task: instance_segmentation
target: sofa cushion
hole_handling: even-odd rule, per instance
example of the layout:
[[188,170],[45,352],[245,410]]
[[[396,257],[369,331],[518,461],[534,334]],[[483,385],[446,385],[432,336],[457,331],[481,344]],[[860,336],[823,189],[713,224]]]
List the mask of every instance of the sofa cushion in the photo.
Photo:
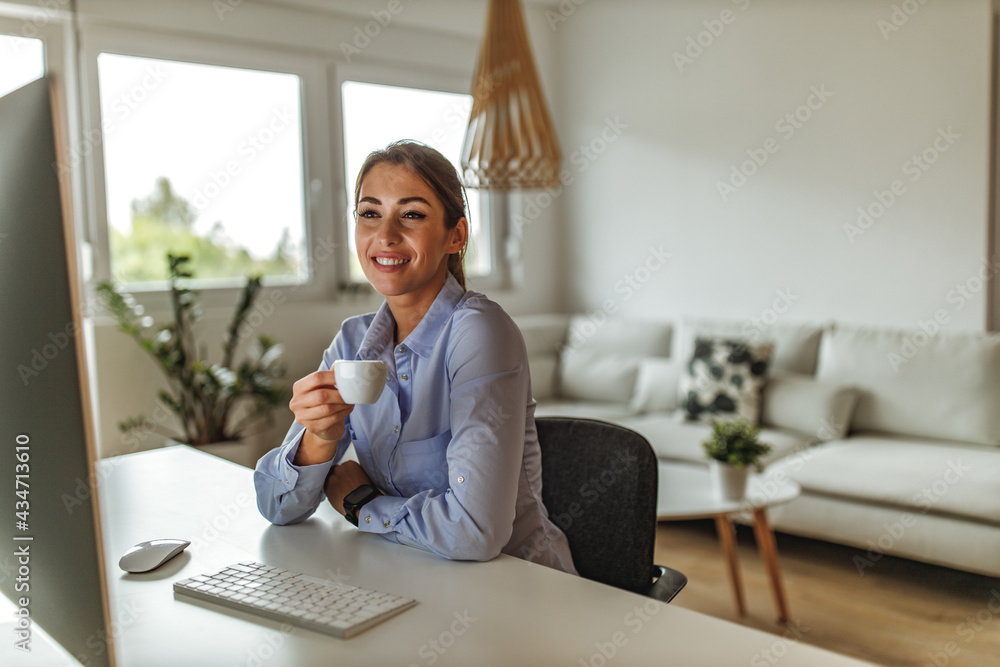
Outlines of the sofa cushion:
[[797,431],[810,436],[817,441],[822,442],[844,438],[849,428],[852,414],[858,399],[858,392],[850,385],[819,381],[808,375],[785,373],[775,373],[768,380],[763,390],[761,424]]
[[688,419],[710,422],[716,419],[742,419],[754,424],[759,423],[761,392],[766,381],[768,364],[773,347],[771,341],[755,343],[732,339],[719,339],[698,337],[692,355],[680,380],[680,398]]
[[787,461],[778,462],[773,469],[784,471],[808,492],[898,507],[916,514],[929,513],[959,516],[1000,524],[1000,453],[988,446],[958,445],[954,442],[885,437],[872,434],[858,434],[848,439],[829,442],[812,448]]
[[650,357],[639,360],[635,390],[630,407],[631,412],[635,413],[656,412],[673,412],[678,406],[678,392],[679,382],[683,369],[683,364],[674,359],[655,357]]
[[554,397],[557,392],[557,357],[537,354],[528,356],[529,369],[531,381],[532,396],[538,401],[547,400]]
[[634,355],[620,352],[606,352],[598,350],[566,348],[560,360],[559,395],[564,398],[606,402],[627,403],[631,400],[634,391],[640,358]]
[[562,401],[557,400],[539,402],[535,409],[535,417],[553,417],[558,416],[563,417],[586,418],[615,422],[628,417],[629,413],[628,405],[624,403],[589,401]]
[[629,318],[621,316],[609,317],[599,322],[587,315],[575,315],[570,320],[565,344],[572,349],[611,352],[626,352],[638,356],[670,356],[671,347],[672,325],[667,322],[648,319]]
[[532,394],[536,400],[546,400],[556,395],[558,388],[558,361],[561,348],[564,345],[570,317],[566,315],[531,315],[516,317],[515,321],[521,331],[527,353],[532,385]]
[[[691,422],[683,420],[683,409],[670,414],[658,414],[636,415],[616,420],[620,424],[638,432],[647,438],[659,458],[694,462],[709,465],[701,443],[710,438],[712,431],[711,425],[698,422]],[[761,441],[771,445],[773,449],[760,460],[767,465],[798,450],[808,447],[808,437],[797,433],[776,429],[762,428],[759,436]]]
[[529,358],[536,355],[550,355],[556,358],[565,342],[569,324],[570,316],[554,314],[519,316],[513,319],[521,331]]
[[816,378],[827,381],[852,384],[858,388],[860,395],[852,422],[855,429],[946,440],[958,440],[987,445],[1000,445],[1000,346],[1000,335],[968,332],[928,337],[924,332],[836,326],[823,336]]
[[783,371],[810,375],[814,373],[821,337],[824,329],[823,325],[800,323],[778,323],[762,328],[757,326],[750,320],[725,320],[701,318],[685,318],[678,326],[674,336],[673,356],[680,359],[690,358],[696,336],[727,337],[737,337],[752,341],[772,340],[775,345],[770,366],[773,371]]

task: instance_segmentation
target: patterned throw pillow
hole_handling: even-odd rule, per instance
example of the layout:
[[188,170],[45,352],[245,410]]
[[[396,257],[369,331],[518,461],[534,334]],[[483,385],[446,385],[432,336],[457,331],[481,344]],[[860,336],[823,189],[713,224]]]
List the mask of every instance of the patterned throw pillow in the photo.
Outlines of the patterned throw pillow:
[[756,342],[734,339],[700,338],[696,339],[694,352],[680,381],[680,398],[688,420],[710,422],[716,419],[727,420],[744,419],[753,424],[758,424],[761,407],[761,398],[773,345],[771,341]]

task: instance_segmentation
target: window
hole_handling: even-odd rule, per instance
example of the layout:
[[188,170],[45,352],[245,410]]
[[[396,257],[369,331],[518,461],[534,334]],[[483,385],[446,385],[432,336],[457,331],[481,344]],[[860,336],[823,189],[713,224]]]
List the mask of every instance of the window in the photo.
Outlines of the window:
[[241,284],[247,274],[262,273],[273,283],[297,284],[308,280],[307,233],[300,77],[294,74],[219,66],[102,52],[96,58],[111,276],[136,288],[136,283],[153,283],[167,279],[166,253],[190,254],[197,279],[218,286]]
[[0,34],[0,97],[43,76],[45,68],[43,44],[41,40]]
[[[358,262],[354,242],[354,186],[362,164],[369,153],[399,139],[412,139],[436,148],[460,170],[460,152],[473,101],[470,95],[352,81],[345,81],[342,86],[346,199],[348,210],[350,254],[350,276],[352,281],[364,282],[365,278]],[[467,191],[469,211],[470,241],[466,256],[466,271],[469,276],[489,276],[494,269],[492,230],[484,213],[489,209],[479,191],[471,189]]]

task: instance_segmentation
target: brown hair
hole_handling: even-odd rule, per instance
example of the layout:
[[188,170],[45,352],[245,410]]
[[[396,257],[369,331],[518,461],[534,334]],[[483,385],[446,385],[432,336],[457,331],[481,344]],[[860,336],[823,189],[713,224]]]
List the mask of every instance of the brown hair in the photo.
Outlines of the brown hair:
[[[356,210],[360,197],[360,193],[363,179],[372,168],[379,164],[385,163],[396,166],[402,165],[411,169],[431,187],[444,207],[444,223],[447,230],[454,229],[461,218],[466,217],[465,192],[463,185],[453,165],[440,152],[429,146],[409,140],[404,140],[390,143],[385,149],[375,150],[368,155],[359,172],[356,183],[354,201]],[[459,252],[453,253],[448,257],[448,269],[465,290],[464,258],[469,238]]]

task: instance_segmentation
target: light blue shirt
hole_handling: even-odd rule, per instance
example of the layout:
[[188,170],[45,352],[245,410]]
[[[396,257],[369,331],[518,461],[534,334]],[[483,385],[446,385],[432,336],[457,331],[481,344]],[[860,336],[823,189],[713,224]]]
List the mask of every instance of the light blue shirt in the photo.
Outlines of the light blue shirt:
[[260,459],[254,477],[260,511],[271,523],[286,524],[306,520],[324,499],[323,486],[332,465],[340,462],[352,441],[362,468],[384,495],[368,502],[359,513],[359,529],[454,559],[488,561],[502,552],[576,574],[565,535],[549,519],[541,497],[541,456],[537,438],[526,353],[520,331],[500,306],[478,293],[464,291],[451,274],[417,328],[399,346],[394,345],[394,319],[385,302],[377,312],[346,319],[330,347],[324,353],[320,369],[329,370],[337,359],[385,360],[389,370],[385,388],[376,404],[356,406],[346,420],[345,433],[331,462],[301,467],[292,463],[305,429],[294,422],[282,444]]

